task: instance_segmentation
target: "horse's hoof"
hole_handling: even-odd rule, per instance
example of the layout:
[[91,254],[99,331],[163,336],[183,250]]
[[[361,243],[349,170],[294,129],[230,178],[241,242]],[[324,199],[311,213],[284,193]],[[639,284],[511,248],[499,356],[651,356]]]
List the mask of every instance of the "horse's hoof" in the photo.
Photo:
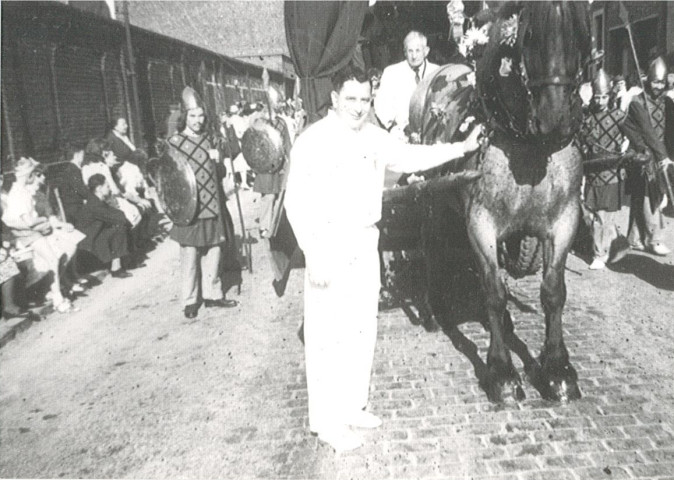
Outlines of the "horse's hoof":
[[541,369],[531,377],[532,383],[544,399],[559,402],[566,402],[581,399],[581,393],[577,383],[577,374],[574,368],[569,364],[562,367],[547,370]]
[[575,381],[562,380],[557,382],[553,381],[549,381],[543,397],[544,399],[565,403],[571,401],[581,399],[581,394],[578,386]]
[[499,373],[497,369],[491,368],[488,377],[483,386],[489,400],[494,403],[515,403],[524,400],[526,396],[523,389],[521,380],[519,375],[512,365]]
[[515,381],[508,381],[503,383],[489,383],[485,388],[489,401],[493,403],[506,404],[513,404],[523,400],[526,398],[521,382]]
[[422,317],[422,325],[426,332],[431,332],[431,333],[440,331],[441,327],[439,323],[434,316],[429,316],[425,317]]

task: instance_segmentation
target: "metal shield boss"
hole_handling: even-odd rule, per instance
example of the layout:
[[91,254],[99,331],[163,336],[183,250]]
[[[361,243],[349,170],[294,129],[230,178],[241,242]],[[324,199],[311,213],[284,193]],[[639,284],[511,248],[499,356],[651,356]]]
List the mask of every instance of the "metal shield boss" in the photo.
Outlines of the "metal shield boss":
[[284,156],[283,139],[280,133],[265,119],[256,119],[243,135],[241,142],[242,153],[247,163],[255,173],[274,173],[278,171],[282,168],[284,161]]
[[158,159],[155,176],[158,197],[165,212],[174,224],[180,226],[188,225],[194,218],[197,208],[197,188],[196,179],[193,171],[189,165],[185,154],[170,144],[168,150]]

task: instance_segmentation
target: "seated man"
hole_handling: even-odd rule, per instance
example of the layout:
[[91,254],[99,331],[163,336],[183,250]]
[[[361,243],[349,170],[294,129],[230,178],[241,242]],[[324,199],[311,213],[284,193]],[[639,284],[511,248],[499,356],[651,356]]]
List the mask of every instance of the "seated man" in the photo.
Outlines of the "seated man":
[[107,204],[106,199],[111,193],[110,187],[104,176],[100,174],[93,174],[88,181],[88,187],[92,195],[82,209],[79,229],[87,236],[80,244],[81,248],[91,253],[104,263],[110,263],[111,276],[118,278],[125,278],[132,275],[121,267],[121,258],[128,254],[128,228],[127,221],[123,213]]

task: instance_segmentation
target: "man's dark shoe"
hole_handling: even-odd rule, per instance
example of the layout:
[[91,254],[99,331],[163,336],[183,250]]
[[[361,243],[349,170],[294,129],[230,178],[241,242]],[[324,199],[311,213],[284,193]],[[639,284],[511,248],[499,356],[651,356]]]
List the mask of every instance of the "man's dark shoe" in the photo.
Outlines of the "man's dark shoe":
[[114,278],[127,278],[132,276],[133,275],[124,269],[120,269],[115,271],[111,272],[111,276]]
[[234,300],[230,300],[224,299],[212,300],[204,299],[204,306],[207,308],[217,307],[220,308],[232,308],[238,306],[238,302]]
[[185,306],[184,310],[184,314],[186,318],[195,318],[198,313],[199,305],[198,303],[196,304],[192,304]]

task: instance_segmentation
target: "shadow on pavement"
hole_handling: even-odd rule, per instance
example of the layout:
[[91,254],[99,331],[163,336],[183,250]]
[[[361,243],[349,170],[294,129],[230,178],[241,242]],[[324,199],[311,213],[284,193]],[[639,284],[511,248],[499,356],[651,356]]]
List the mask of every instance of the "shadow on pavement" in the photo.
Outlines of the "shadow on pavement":
[[627,256],[619,262],[608,266],[610,270],[620,273],[632,274],[638,278],[658,289],[670,291],[674,291],[674,265],[663,264],[646,255],[638,255],[632,254]]
[[[392,277],[388,277],[387,290],[393,300],[389,306],[402,308],[413,325],[420,325],[428,331],[441,330],[448,337],[455,349],[464,355],[471,363],[480,387],[485,391],[488,369],[486,362],[480,357],[478,345],[461,331],[460,325],[480,324],[485,331],[490,331],[486,318],[485,303],[478,276],[472,268],[469,260],[455,263],[447,270],[446,281],[442,287],[442,300],[441,312],[431,308],[427,303],[426,278],[422,259],[412,254],[403,261],[396,259],[396,274]],[[506,341],[510,350],[521,359],[527,378],[535,378],[537,372],[540,367],[538,362],[531,354],[526,343],[517,335],[509,312],[506,312],[505,325],[507,333]],[[543,319],[541,312],[533,306],[510,294],[508,307],[524,313],[541,315],[541,323]],[[432,317],[432,321],[425,317]]]

